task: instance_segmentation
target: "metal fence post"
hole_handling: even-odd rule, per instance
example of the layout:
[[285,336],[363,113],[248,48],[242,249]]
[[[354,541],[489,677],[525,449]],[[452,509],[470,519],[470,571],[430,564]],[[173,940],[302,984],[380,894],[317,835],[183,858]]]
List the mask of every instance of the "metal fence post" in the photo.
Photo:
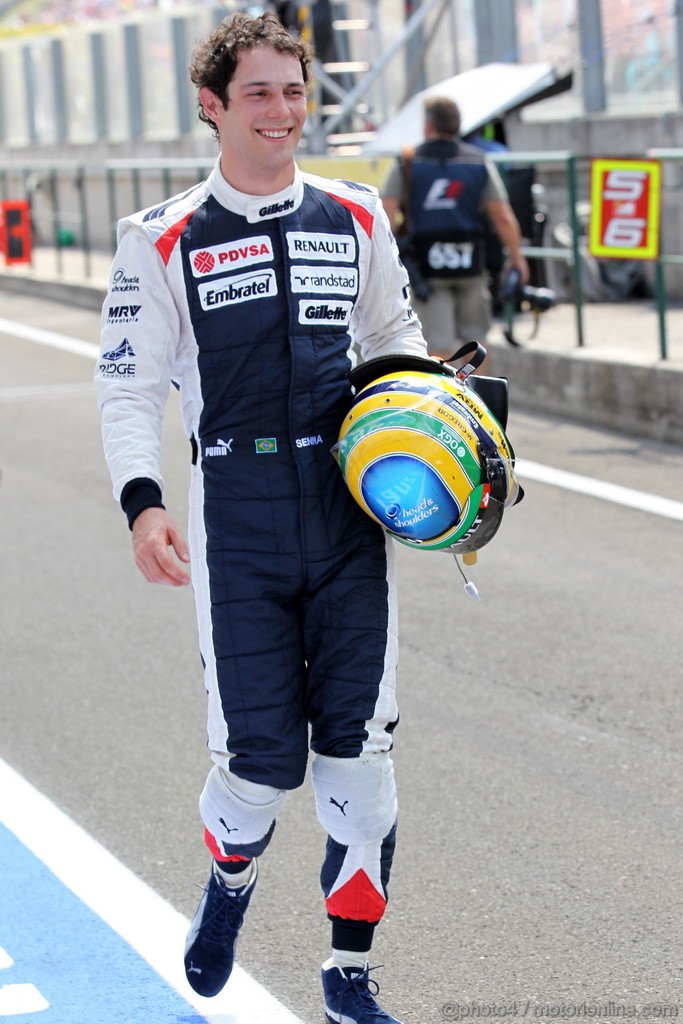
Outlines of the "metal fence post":
[[576,158],[572,152],[563,151],[499,152],[488,153],[487,157],[497,165],[513,164],[564,163],[566,167],[569,213],[572,238],[571,248],[522,245],[522,251],[525,256],[531,256],[539,258],[566,259],[569,263],[571,270],[574,302],[576,311],[577,335],[577,344],[582,347],[584,343],[583,322],[583,294],[580,276],[580,267],[579,228],[576,207],[577,203]]
[[137,211],[141,210],[143,206],[142,200],[141,185],[140,171],[137,167],[133,167],[131,173],[132,178],[133,198],[134,210]]
[[581,278],[579,235],[579,225],[577,211],[576,157],[572,154],[567,157],[567,179],[571,230],[572,236],[572,273],[576,314],[577,336],[579,348],[584,345],[583,322],[583,296]]
[[666,295],[663,263],[661,259],[657,258],[655,262],[655,291],[658,315],[660,346],[660,353],[662,360],[666,360],[668,355],[667,348],[666,317]]
[[115,170],[109,166],[106,171],[108,198],[109,202],[110,220],[111,250],[113,255],[117,247],[117,224],[118,220],[116,204],[116,193]]
[[91,253],[86,196],[86,182],[85,171],[83,167],[79,166],[76,170],[74,184],[78,192],[79,200],[81,243],[83,251],[84,261],[84,272],[87,279],[91,276]]
[[58,191],[58,178],[56,170],[53,168],[49,170],[49,189],[53,223],[53,229],[57,270],[58,274],[61,275],[63,271],[62,248],[60,241],[60,234],[61,226],[59,214]]

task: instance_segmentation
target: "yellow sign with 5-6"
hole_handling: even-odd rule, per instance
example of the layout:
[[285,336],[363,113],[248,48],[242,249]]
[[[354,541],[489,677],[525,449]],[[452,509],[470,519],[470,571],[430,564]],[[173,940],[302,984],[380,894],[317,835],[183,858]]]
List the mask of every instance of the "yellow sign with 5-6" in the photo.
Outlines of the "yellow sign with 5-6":
[[661,164],[655,160],[593,159],[591,166],[591,210],[589,248],[592,256],[648,260],[656,259],[659,254],[661,208]]

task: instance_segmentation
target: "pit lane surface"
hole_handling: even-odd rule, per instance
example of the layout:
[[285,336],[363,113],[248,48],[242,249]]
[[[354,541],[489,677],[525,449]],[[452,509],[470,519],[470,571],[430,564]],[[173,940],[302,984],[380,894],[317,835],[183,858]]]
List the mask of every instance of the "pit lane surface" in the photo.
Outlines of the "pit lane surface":
[[[400,723],[395,754],[400,798],[399,842],[386,917],[377,934],[375,952],[382,1003],[407,1024],[487,1016],[529,1017],[607,1015],[674,1016],[683,991],[681,888],[681,794],[683,523],[672,517],[529,478],[524,502],[506,515],[500,532],[470,572],[483,600],[468,600],[450,556],[397,549],[401,610]],[[191,593],[149,587],[134,569],[124,518],[113,501],[101,452],[90,357],[14,336],[0,333],[0,520],[3,532],[0,756],[182,915],[192,916],[208,867],[196,804],[209,764],[205,749],[204,704]],[[328,934],[317,877],[324,844],[309,785],[291,796],[269,849],[238,949],[241,965],[307,1024],[321,1020],[318,968],[327,954]],[[521,460],[683,503],[683,451],[512,410],[509,433]],[[0,317],[84,341],[97,341],[98,316],[52,303],[3,298]],[[182,522],[190,456],[172,402],[167,429],[167,504]],[[25,899],[40,909],[40,895],[27,885]]]

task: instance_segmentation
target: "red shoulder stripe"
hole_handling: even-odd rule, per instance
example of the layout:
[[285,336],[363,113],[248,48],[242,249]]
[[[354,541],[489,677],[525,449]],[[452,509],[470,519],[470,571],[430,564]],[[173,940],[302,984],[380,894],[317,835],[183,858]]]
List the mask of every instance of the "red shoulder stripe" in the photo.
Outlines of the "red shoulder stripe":
[[161,235],[156,242],[155,245],[165,265],[167,265],[171,256],[174,247],[183,230],[193,215],[195,211],[191,210],[186,216],[174,224]]
[[333,193],[327,193],[332,198],[348,209],[365,231],[370,239],[372,235],[374,224],[374,217],[367,209],[349,199],[345,198]]

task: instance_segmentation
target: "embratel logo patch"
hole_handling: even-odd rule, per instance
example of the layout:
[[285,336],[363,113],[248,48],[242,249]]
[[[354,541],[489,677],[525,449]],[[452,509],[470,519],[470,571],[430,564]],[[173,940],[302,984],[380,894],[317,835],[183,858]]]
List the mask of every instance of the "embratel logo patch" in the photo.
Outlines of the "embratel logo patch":
[[231,277],[215,282],[198,285],[198,293],[203,311],[210,311],[230,305],[267,297],[271,297],[277,295],[277,285],[274,270],[269,269]]
[[268,236],[256,236],[192,251],[189,255],[193,276],[202,277],[220,272],[238,269],[273,259],[272,243]]
[[356,238],[351,235],[318,233],[298,231],[287,232],[288,251],[290,259],[299,259],[318,260],[328,262],[354,262],[356,255]]
[[350,318],[353,305],[350,301],[342,301],[322,303],[316,300],[300,300],[299,305],[299,324],[324,324],[348,326],[350,322]]
[[329,295],[335,292],[347,295],[356,295],[358,288],[358,272],[356,268],[344,268],[329,266],[322,266],[316,267],[295,265],[290,268],[290,274],[291,288],[294,293],[307,292],[319,293]]

